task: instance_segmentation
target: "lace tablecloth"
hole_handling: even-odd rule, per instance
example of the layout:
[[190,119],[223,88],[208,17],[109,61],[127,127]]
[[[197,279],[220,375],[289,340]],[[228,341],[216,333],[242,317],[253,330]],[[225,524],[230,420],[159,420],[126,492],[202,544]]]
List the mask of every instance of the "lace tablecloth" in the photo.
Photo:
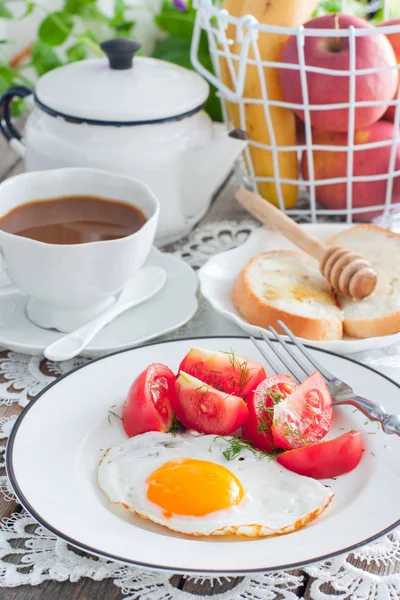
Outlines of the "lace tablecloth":
[[[171,575],[148,572],[88,556],[76,551],[41,527],[23,511],[4,519],[0,526],[0,586],[35,585],[47,580],[66,581],[78,581],[82,576],[100,580],[111,578],[129,600],[155,600],[194,599],[199,596],[173,586]],[[358,600],[398,600],[400,596],[400,568],[394,569],[400,562],[400,530],[363,549],[354,555],[336,558],[304,569],[304,573],[313,579],[306,596],[315,600],[330,600],[334,597]],[[62,363],[51,363],[40,357],[33,357],[4,350],[0,355],[0,404],[10,406],[16,403],[23,407],[40,391],[57,377],[89,359],[77,359]],[[167,248],[185,259],[194,267],[199,267],[214,253],[236,246],[244,241],[255,226],[254,221],[224,221],[200,227],[178,246]],[[232,589],[212,596],[221,600],[295,599],[299,597],[298,589],[302,589],[304,575],[300,572],[292,573],[279,573],[239,578]],[[243,334],[236,326],[224,320],[201,299],[199,310],[191,322],[170,335],[168,339],[189,336]],[[393,378],[400,380],[400,346],[393,346],[387,349],[357,356],[358,360],[376,368]],[[0,436],[3,444],[0,448],[0,502],[13,500],[4,469],[4,445],[17,417],[0,418]],[[213,588],[205,577],[202,581],[205,591]]]

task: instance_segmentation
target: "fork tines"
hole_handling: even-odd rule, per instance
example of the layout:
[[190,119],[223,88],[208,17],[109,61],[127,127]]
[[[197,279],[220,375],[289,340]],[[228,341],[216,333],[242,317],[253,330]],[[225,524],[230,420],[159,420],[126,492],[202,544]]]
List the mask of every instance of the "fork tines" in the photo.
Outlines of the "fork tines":
[[[266,361],[276,373],[280,373],[282,370],[276,359],[277,358],[287,371],[295,380],[299,381],[304,378],[304,375],[309,376],[317,369],[327,381],[333,380],[333,375],[323,367],[318,362],[282,321],[278,321],[278,324],[292,341],[290,342],[286,341],[272,326],[267,327],[279,344],[279,350],[263,330],[260,330],[260,335],[269,347],[271,354],[266,352],[259,342],[253,337],[250,338],[262,355]],[[292,360],[302,374],[300,378],[293,369]],[[293,346],[295,346],[299,351],[297,353]]]

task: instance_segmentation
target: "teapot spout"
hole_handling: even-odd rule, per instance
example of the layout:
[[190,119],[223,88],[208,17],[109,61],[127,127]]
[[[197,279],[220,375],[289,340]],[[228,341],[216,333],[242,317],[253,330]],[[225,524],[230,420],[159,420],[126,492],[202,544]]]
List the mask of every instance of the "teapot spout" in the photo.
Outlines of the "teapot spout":
[[235,129],[227,133],[223,133],[212,140],[210,144],[202,149],[203,156],[201,157],[203,174],[207,174],[213,190],[216,190],[225,180],[237,159],[248,144],[248,136],[246,132],[240,129]]
[[209,147],[204,149],[204,164],[209,164],[209,178],[214,181],[214,190],[224,182],[235,162],[246,147],[248,143],[248,134],[244,131],[239,129],[235,129],[227,133],[225,133],[215,138],[211,143]]
[[192,210],[195,205],[201,206],[205,204],[205,199],[211,200],[214,193],[218,188],[224,182],[232,168],[234,163],[248,144],[248,136],[246,132],[238,128],[227,133],[226,132],[216,137],[208,143],[192,152],[187,158],[185,162],[184,188],[186,192],[190,194]]

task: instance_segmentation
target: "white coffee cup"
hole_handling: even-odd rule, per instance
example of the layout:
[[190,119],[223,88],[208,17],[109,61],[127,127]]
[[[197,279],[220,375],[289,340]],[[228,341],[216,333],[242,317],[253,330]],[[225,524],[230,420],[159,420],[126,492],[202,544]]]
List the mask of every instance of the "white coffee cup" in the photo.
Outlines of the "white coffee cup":
[[130,203],[142,210],[147,219],[146,223],[135,233],[119,239],[67,245],[48,244],[6,232],[0,229],[0,246],[2,266],[18,289],[28,296],[27,309],[28,317],[39,326],[67,332],[77,328],[106,309],[114,303],[116,294],[122,289],[134,272],[142,267],[149,253],[154,239],[158,221],[159,203],[148,186],[137,180],[110,172],[87,168],[66,168],[62,169],[25,173],[9,179],[0,184],[0,219],[9,212],[17,207],[40,200],[50,200],[60,197],[86,195],[101,197],[112,201]]

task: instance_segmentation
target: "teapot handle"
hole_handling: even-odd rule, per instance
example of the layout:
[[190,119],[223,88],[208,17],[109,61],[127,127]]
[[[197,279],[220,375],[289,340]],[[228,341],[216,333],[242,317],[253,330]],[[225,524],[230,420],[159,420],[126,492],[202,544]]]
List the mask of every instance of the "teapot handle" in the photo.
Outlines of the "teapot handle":
[[25,146],[22,142],[22,136],[16,127],[11,112],[11,108],[14,97],[24,98],[33,93],[32,90],[25,86],[15,86],[8,89],[0,98],[0,128],[2,133],[9,142],[11,147],[16,153],[22,157],[24,157],[26,149]]

